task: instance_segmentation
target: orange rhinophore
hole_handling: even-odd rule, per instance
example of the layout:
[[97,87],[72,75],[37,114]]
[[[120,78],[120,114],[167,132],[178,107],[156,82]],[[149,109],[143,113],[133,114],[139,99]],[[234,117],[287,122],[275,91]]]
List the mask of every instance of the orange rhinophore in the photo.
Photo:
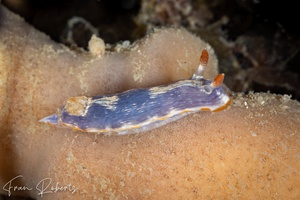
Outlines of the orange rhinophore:
[[212,87],[218,87],[222,85],[224,78],[224,74],[222,73],[223,74],[218,74],[214,79],[212,83]]
[[200,65],[206,66],[208,62],[209,56],[209,55],[206,49],[205,48],[202,52],[202,53],[200,57]]

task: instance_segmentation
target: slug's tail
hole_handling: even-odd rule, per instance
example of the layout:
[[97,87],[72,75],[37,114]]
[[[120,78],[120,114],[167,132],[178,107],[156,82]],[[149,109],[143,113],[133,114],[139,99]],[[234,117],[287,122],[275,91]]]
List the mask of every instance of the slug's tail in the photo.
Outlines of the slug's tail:
[[40,122],[54,125],[58,124],[58,116],[56,114],[52,114],[54,115],[51,115],[40,120],[38,121]]

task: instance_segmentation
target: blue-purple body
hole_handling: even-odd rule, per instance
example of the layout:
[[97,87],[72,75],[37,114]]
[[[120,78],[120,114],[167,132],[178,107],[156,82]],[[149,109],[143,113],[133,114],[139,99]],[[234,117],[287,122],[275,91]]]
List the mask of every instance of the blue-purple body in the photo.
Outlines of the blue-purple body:
[[[119,134],[124,134],[134,132],[139,132],[149,130],[168,123],[184,116],[190,113],[196,112],[200,110],[209,110],[214,111],[226,106],[229,103],[230,99],[221,86],[213,88],[211,85],[212,81],[204,79],[199,80],[186,80],[180,81],[167,85],[144,89],[135,89],[113,95],[109,95],[90,97],[78,97],[81,103],[81,110],[70,110],[67,106],[63,107],[59,116],[52,114],[52,123],[62,124],[70,127],[88,132],[111,133],[116,132]],[[73,99],[70,103],[78,101]]]

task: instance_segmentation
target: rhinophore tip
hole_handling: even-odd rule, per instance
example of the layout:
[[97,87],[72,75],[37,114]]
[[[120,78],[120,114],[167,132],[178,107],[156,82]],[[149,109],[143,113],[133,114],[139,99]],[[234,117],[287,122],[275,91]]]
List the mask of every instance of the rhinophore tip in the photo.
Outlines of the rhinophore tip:
[[200,57],[200,63],[199,64],[203,66],[207,66],[208,61],[209,57],[209,55],[206,49],[205,48],[202,52],[201,56]]
[[40,120],[38,121],[43,123],[54,124],[54,125],[58,124],[58,116],[56,114],[52,114],[54,115],[51,115]]
[[218,87],[221,85],[222,85],[224,78],[225,74],[224,76],[224,73],[220,74],[218,74],[214,79],[212,83],[212,87],[215,87],[213,88]]

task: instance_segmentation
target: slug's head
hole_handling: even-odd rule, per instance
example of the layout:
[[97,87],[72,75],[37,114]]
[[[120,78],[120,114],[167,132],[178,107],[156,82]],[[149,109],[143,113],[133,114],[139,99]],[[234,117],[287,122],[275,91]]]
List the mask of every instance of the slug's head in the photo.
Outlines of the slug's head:
[[207,110],[216,112],[219,111],[226,109],[230,104],[231,103],[231,99],[227,93],[224,90],[222,86],[224,78],[224,74],[222,73],[223,74],[218,74],[212,81],[208,80],[202,81],[206,83],[201,87],[201,90],[207,95],[204,95],[208,98],[203,98],[203,99],[205,103],[203,104],[207,104],[207,107],[203,107],[202,111],[203,110]]
[[203,104],[207,106],[202,108],[204,109],[202,110],[218,111],[222,110],[226,108],[230,105],[231,101],[230,97],[228,95],[224,90],[222,87],[223,82],[224,78],[225,75],[223,73],[219,74],[212,80],[208,80],[203,77],[203,73],[205,68],[207,65],[209,57],[207,50],[204,49],[201,54],[200,59],[199,65],[196,71],[193,75],[191,79],[192,80],[194,80],[197,84],[200,90],[201,96],[202,101],[203,99]]

